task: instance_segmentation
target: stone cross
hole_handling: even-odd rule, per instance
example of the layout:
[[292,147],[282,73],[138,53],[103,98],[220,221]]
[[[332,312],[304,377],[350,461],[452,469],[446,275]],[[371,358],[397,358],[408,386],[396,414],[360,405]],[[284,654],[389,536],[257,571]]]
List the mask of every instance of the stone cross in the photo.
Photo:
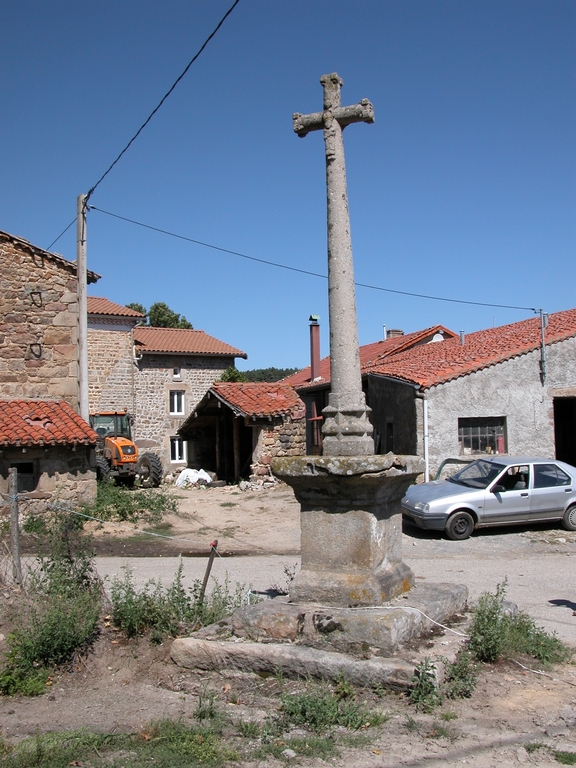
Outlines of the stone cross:
[[293,114],[293,127],[298,136],[304,137],[311,131],[323,129],[326,155],[327,210],[328,230],[328,276],[331,374],[331,389],[328,406],[323,410],[325,421],[323,428],[323,455],[342,456],[370,455],[374,453],[372,431],[361,380],[352,251],[347,193],[346,174],[342,131],[348,125],[355,122],[374,123],[374,107],[366,98],[356,105],[341,107],[340,92],[343,82],[336,72],[319,78],[324,90],[324,111],[305,115]]

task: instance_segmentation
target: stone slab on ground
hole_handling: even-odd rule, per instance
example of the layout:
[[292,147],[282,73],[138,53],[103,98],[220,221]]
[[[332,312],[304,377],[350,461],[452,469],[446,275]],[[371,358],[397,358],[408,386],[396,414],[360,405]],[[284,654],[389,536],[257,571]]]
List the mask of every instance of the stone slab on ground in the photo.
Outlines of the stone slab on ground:
[[[430,628],[436,623],[444,624],[453,616],[464,612],[467,607],[468,590],[464,584],[420,584],[403,597],[383,606],[373,607],[350,608],[288,602],[284,597],[237,609],[226,628],[236,636],[258,641],[296,642],[300,644],[344,652],[359,653],[369,648],[376,649],[381,653],[392,654],[400,647]],[[203,630],[204,637],[209,636],[210,628]]]
[[387,659],[376,657],[369,659],[360,659],[344,654],[292,644],[214,641],[191,637],[174,639],[170,657],[178,665],[186,668],[219,671],[230,669],[272,675],[280,673],[288,677],[312,677],[324,680],[336,681],[342,678],[357,686],[409,689],[416,665],[400,659]]

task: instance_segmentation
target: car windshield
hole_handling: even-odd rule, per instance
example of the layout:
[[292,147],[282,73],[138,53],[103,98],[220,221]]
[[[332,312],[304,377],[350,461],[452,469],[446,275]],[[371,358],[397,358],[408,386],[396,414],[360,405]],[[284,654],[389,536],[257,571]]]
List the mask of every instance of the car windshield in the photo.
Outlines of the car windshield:
[[455,473],[448,481],[472,488],[486,488],[506,467],[503,465],[481,459],[476,461]]

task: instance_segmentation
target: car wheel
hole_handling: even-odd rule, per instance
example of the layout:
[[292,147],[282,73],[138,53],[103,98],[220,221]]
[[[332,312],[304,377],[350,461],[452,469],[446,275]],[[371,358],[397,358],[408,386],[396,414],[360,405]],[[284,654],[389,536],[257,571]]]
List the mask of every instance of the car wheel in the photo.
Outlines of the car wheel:
[[474,529],[475,524],[474,519],[471,514],[465,511],[460,511],[453,514],[448,520],[445,527],[446,535],[452,540],[463,540],[469,538]]
[[567,509],[563,517],[562,522],[564,529],[572,531],[576,531],[576,505],[573,505]]

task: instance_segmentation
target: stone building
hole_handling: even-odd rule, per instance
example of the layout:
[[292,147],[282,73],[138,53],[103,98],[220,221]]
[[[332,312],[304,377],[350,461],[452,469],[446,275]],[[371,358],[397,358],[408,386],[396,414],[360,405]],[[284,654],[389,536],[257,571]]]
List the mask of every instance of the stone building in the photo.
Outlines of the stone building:
[[17,400],[0,400],[0,492],[7,493],[9,482],[9,468],[17,468],[18,492],[40,491],[51,494],[52,502],[65,502],[94,503],[96,496],[94,449],[98,436],[65,401]]
[[[8,468],[15,465],[28,491],[39,485],[63,498],[77,498],[86,502],[95,497],[96,485],[93,443],[95,435],[75,412],[78,408],[78,310],[76,264],[33,245],[25,239],[0,231],[0,391],[2,418],[0,465],[0,487],[7,488]],[[95,283],[100,276],[88,271],[88,283]]]
[[[41,398],[65,400],[75,411],[78,407],[78,355],[77,344],[78,314],[76,264],[31,244],[22,238],[0,231],[0,396],[10,398]],[[88,283],[95,283],[100,276],[88,271]]]
[[187,441],[189,460],[192,466],[216,473],[219,479],[233,482],[247,477],[260,483],[271,477],[270,464],[274,457],[301,455],[305,453],[305,407],[293,387],[279,383],[267,383],[215,382],[181,427],[179,433],[183,440]]
[[[576,309],[550,314],[543,342],[540,317],[460,336],[452,332],[443,333],[443,339],[401,348],[365,362],[362,367],[364,386],[375,430],[376,452],[385,453],[389,450],[402,454],[417,454],[425,458],[428,475],[432,477],[445,458],[495,453],[548,456],[576,464]],[[304,371],[285,380],[294,384],[302,398],[309,403],[312,396],[319,399],[329,387],[329,379],[307,383]],[[299,384],[293,381],[298,375],[305,380]],[[329,377],[329,359],[323,374]]]
[[235,357],[247,358],[245,353],[199,330],[156,328],[136,324],[144,319],[141,314],[102,298],[88,297],[89,404],[91,412],[127,409],[134,416],[133,437],[138,447],[159,454],[165,470],[182,468],[188,464],[187,446],[177,431],[214,381],[219,380],[226,369],[234,365]]

